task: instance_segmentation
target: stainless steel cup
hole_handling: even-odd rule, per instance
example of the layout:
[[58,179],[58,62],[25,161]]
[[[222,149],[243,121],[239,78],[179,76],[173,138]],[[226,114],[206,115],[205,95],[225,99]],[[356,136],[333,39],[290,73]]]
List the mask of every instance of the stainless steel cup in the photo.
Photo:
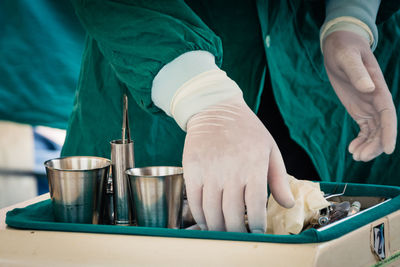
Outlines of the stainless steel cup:
[[126,171],[129,178],[130,186],[134,200],[137,226],[172,228],[180,228],[182,216],[183,192],[184,183],[183,176],[183,169],[179,167],[154,166],[156,167],[133,168]]
[[103,207],[103,199],[111,163],[108,159],[98,157],[78,156],[48,160],[44,164],[46,169],[55,220],[60,222],[81,223],[90,223],[97,224],[101,223]]
[[123,144],[122,140],[112,140],[111,143],[111,150],[112,172],[113,189],[114,197],[114,221],[116,225],[129,225],[133,224],[134,216],[132,202],[130,195],[129,185],[128,178],[125,172],[128,169],[134,167],[134,154],[133,141],[129,140]]

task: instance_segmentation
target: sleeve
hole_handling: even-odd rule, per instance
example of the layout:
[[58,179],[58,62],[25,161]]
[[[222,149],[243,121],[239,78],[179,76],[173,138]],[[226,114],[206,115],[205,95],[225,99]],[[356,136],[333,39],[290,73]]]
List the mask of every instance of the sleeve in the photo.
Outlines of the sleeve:
[[222,46],[220,38],[214,34],[186,4],[183,0],[160,1],[98,0],[72,0],[76,13],[89,36],[97,42],[100,50],[115,72],[119,80],[126,85],[137,103],[143,108],[151,112],[158,111],[151,98],[151,91],[153,79],[162,67],[182,54],[191,51],[201,50],[210,52],[214,57],[217,65],[220,66],[222,62]]
[[326,3],[326,18],[324,24],[321,29],[321,41],[330,33],[333,32],[331,28],[336,26],[338,29],[347,28],[351,31],[363,32],[363,28],[370,37],[372,50],[374,50],[378,41],[378,31],[375,23],[380,3],[380,0],[327,0]]

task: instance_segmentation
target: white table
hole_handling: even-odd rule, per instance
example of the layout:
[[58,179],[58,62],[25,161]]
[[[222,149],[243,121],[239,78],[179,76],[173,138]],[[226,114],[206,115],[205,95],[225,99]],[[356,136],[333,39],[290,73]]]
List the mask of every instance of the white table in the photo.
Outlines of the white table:
[[[247,242],[174,238],[106,234],[78,233],[13,229],[5,226],[5,212],[16,207],[22,207],[49,198],[49,194],[46,194],[25,202],[0,210],[0,266],[134,266],[277,266],[369,266],[377,261],[370,249],[370,235],[371,225],[367,225],[340,238],[325,243],[309,244],[287,244]],[[387,240],[388,253],[393,254],[400,251],[400,211],[376,221],[372,224],[387,223],[387,233],[397,237]]]

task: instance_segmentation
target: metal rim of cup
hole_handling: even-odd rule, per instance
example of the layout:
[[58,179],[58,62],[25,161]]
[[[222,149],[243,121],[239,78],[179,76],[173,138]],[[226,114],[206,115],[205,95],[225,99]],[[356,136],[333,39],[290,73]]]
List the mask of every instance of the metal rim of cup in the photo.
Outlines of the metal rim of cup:
[[[44,162],[45,167],[51,170],[62,171],[80,172],[84,172],[89,171],[98,170],[111,166],[111,160],[105,158],[93,156],[69,156],[67,157],[61,157],[48,160]],[[50,166],[50,163],[57,160],[69,159],[71,158],[82,158],[95,159],[99,159],[105,161],[106,163],[104,166],[95,168],[85,169],[72,169],[56,168],[52,166]]]
[[[132,177],[142,177],[146,178],[147,177],[149,178],[154,177],[158,177],[158,178],[162,177],[166,177],[176,175],[182,175],[183,173],[183,168],[178,166],[149,166],[145,167],[137,167],[128,169],[124,172],[128,175]],[[151,169],[152,168],[164,168],[173,169],[174,171],[170,173],[164,174],[135,174],[134,172],[143,170],[147,169]]]
[[114,140],[110,141],[110,144],[115,145],[124,145],[128,144],[133,143],[135,142],[132,140],[126,140],[126,143],[123,143],[121,139],[116,139],[118,140]]

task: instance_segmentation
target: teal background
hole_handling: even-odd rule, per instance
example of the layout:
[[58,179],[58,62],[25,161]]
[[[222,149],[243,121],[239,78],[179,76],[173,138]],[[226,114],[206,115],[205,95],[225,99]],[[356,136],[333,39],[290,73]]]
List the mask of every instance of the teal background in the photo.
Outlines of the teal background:
[[65,129],[71,112],[79,73],[85,33],[75,15],[74,10],[69,0],[59,0],[55,1],[49,0],[1,0],[0,6],[0,120],[6,120],[33,125],[41,125]]

